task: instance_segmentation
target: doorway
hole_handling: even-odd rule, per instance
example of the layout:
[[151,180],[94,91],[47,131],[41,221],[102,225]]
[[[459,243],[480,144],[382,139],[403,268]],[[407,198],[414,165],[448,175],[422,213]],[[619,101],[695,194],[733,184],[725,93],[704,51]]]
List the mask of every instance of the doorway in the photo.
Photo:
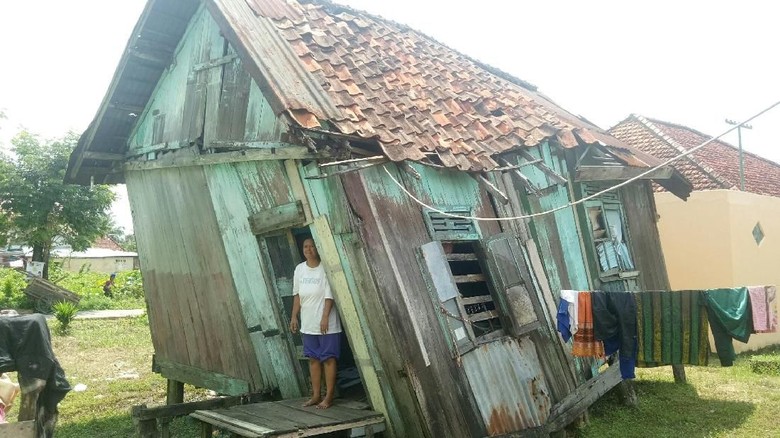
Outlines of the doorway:
[[[294,299],[293,294],[293,279],[295,267],[304,261],[302,246],[305,240],[312,237],[309,227],[283,229],[256,237],[270,268],[270,276],[273,286],[285,329],[289,326]],[[342,330],[341,337],[341,355],[338,361],[337,386],[336,394],[337,398],[361,401],[366,401],[366,393],[347,337]],[[300,333],[293,334],[286,330],[288,341],[292,345],[295,358],[296,371],[304,385],[304,392],[309,391],[311,383],[309,376],[308,360],[303,354],[303,343]],[[338,302],[336,306],[338,311]]]

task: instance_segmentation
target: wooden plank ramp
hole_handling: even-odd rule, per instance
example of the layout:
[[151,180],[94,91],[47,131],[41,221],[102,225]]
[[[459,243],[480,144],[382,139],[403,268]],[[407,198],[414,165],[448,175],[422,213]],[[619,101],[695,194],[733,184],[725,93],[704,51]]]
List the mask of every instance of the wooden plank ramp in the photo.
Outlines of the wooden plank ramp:
[[384,429],[384,417],[381,413],[369,410],[367,404],[348,400],[335,400],[334,405],[327,409],[318,409],[314,407],[303,407],[306,398],[256,403],[213,410],[198,410],[189,415],[200,421],[203,428],[203,436],[208,436],[212,428],[223,429],[242,437],[266,438],[264,437],[285,438],[315,436],[328,433],[356,429],[364,429],[367,437]]

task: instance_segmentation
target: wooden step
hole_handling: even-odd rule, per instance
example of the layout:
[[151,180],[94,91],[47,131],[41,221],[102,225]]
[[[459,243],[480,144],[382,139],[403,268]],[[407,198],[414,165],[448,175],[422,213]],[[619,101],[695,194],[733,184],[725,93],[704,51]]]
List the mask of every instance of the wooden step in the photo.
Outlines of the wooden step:
[[487,280],[484,274],[468,274],[466,275],[454,275],[453,277],[456,283],[468,283],[483,282]]
[[487,311],[481,312],[469,315],[468,314],[468,319],[472,322],[478,322],[497,318],[499,317],[498,313],[494,310],[489,310]]
[[476,254],[472,253],[451,253],[446,255],[448,261],[475,261],[478,259],[477,258]]
[[492,303],[493,299],[491,295],[481,295],[483,296],[466,297],[462,297],[461,300],[464,305],[470,305],[484,303]]

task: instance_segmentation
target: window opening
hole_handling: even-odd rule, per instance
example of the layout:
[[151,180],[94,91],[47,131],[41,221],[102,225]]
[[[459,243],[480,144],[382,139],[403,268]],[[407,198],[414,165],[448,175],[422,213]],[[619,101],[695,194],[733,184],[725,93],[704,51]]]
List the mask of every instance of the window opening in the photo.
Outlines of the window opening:
[[459,294],[456,301],[472,328],[474,335],[477,340],[502,329],[499,313],[490,290],[488,283],[489,278],[481,264],[479,263],[476,251],[476,241],[460,241],[456,242],[441,242]]
[[[594,246],[599,271],[601,277],[611,276],[634,271],[635,267],[629,248],[624,216],[621,203],[615,194],[606,194],[609,195],[585,203],[585,209],[590,231],[590,236]],[[598,190],[598,188],[588,187],[585,192]]]

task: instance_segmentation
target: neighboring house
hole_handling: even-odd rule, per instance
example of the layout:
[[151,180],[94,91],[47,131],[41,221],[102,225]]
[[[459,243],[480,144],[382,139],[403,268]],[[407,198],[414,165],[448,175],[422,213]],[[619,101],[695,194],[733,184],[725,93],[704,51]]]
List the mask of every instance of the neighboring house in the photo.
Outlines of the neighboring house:
[[[556,303],[561,289],[667,289],[668,285],[657,231],[650,180],[642,180],[578,206],[529,220],[481,221],[468,218],[514,217],[560,207],[660,163],[556,106],[529,84],[484,65],[402,25],[327,2],[267,0],[150,1],[136,27],[97,115],[70,158],[69,181],[127,183],[155,350],[155,369],[173,382],[186,382],[227,394],[271,391],[286,399],[307,393],[307,362],[302,362],[300,338],[287,330],[292,299],[292,276],[304,235],[312,233],[326,268],[352,353],[341,359],[342,367],[355,366],[363,383],[359,392],[386,420],[388,437],[500,435],[529,429],[537,433],[562,429],[621,379],[615,365],[599,375],[600,361],[573,359],[555,328]],[[655,181],[684,198],[691,186],[670,166],[654,172]],[[413,197],[439,211],[422,207]]]
[[69,247],[62,247],[60,248],[54,248],[51,252],[51,261],[62,263],[62,268],[67,271],[76,272],[87,269],[92,272],[109,273],[122,272],[139,268],[139,258],[137,253],[103,248],[91,247],[84,251],[74,251]]
[[[744,191],[740,191],[739,149],[725,142],[717,140],[673,164],[693,185],[694,191],[686,203],[660,188],[655,196],[659,217],[658,225],[671,286],[675,289],[692,289],[771,284],[780,285],[780,192],[780,164],[748,152],[744,152]],[[632,115],[609,130],[612,135],[635,147],[664,160],[678,155],[709,140],[710,136],[684,126]],[[747,345],[735,341],[737,351],[780,343],[780,334],[756,334]]]

